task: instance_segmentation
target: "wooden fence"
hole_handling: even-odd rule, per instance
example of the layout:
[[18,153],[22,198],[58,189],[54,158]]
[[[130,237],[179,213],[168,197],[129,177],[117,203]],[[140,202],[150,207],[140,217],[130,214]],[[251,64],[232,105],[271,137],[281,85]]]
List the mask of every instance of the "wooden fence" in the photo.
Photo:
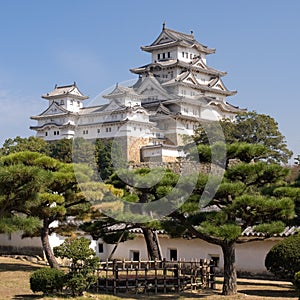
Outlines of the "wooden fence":
[[155,293],[179,292],[188,289],[193,290],[207,288],[215,289],[215,271],[214,262],[209,260],[202,259],[193,261],[182,261],[184,260],[174,261],[159,260],[151,261],[117,261],[117,260],[102,262],[97,272],[98,279],[95,288],[97,292],[105,291],[115,294],[123,292],[129,292],[142,293],[151,292]]

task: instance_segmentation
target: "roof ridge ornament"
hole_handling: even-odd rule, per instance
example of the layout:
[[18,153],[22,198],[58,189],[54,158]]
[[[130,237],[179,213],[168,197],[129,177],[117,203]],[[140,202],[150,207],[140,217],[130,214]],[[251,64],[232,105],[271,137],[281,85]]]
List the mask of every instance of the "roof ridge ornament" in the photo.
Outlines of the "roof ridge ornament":
[[166,24],[165,20],[162,25],[163,26],[162,28],[164,31]]

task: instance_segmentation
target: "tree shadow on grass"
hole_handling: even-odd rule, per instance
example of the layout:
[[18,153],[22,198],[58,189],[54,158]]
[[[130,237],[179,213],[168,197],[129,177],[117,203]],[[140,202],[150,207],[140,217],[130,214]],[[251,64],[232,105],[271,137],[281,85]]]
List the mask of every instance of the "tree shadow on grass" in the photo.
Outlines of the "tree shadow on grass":
[[238,286],[242,286],[244,285],[249,286],[253,286],[254,288],[258,286],[271,287],[275,287],[287,289],[292,289],[292,285],[285,282],[267,282],[244,282],[238,281]]
[[21,262],[19,263],[1,263],[0,266],[0,272],[15,271],[25,271],[29,272],[34,271],[41,268],[41,266],[36,266],[24,264]]
[[[202,290],[201,292],[197,291],[193,292],[185,291],[178,293],[167,293],[165,294],[161,293],[155,294],[150,292],[140,293],[126,292],[128,293],[118,293],[116,296],[122,299],[122,298],[126,299],[130,298],[131,299],[145,299],[156,300],[173,299],[171,300],[187,299],[192,298],[203,299],[211,295],[219,295],[221,294],[216,291]],[[108,293],[91,293],[94,295],[105,295],[112,296],[112,294]]]
[[246,289],[244,290],[239,290],[238,292],[253,296],[268,297],[279,298],[289,298],[289,299],[293,298],[297,298],[298,296],[296,292],[292,290],[288,291],[284,290],[273,290],[255,289]]
[[15,295],[13,298],[13,300],[28,300],[39,299],[43,299],[43,296],[41,295]]

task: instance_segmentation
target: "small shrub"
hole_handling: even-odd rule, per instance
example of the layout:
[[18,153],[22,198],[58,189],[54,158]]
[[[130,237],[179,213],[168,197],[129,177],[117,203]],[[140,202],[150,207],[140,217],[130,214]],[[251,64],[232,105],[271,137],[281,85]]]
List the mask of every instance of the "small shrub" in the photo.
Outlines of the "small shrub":
[[268,253],[265,260],[265,265],[268,270],[280,278],[288,280],[292,282],[294,281],[294,277],[296,272],[300,271],[300,234],[286,238],[274,246],[271,249]]
[[33,292],[42,292],[45,294],[52,294],[55,292],[61,292],[64,286],[66,276],[64,272],[60,270],[48,268],[42,268],[38,270],[33,272],[30,277],[30,287]]
[[93,284],[96,282],[96,276],[93,275],[99,263],[99,259],[91,248],[89,248],[90,240],[82,237],[78,239],[67,239],[60,246],[54,247],[54,255],[63,259],[67,258],[71,260],[70,271],[67,275],[66,285],[71,291],[73,296],[79,296]]
[[299,300],[300,298],[300,271],[296,273],[294,277],[294,281],[293,283],[297,292],[298,292]]
[[81,296],[85,290],[87,286],[86,278],[81,274],[80,273],[78,274],[74,274],[67,282],[67,287],[72,291],[72,295],[73,297],[77,296]]

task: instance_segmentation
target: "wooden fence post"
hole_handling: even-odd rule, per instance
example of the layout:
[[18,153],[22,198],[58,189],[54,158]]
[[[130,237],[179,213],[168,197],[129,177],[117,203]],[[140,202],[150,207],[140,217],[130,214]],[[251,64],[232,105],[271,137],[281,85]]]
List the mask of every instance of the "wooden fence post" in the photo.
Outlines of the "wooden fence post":
[[210,288],[212,289],[216,289],[215,273],[215,269],[216,269],[214,260],[210,260],[209,272],[209,276]]

